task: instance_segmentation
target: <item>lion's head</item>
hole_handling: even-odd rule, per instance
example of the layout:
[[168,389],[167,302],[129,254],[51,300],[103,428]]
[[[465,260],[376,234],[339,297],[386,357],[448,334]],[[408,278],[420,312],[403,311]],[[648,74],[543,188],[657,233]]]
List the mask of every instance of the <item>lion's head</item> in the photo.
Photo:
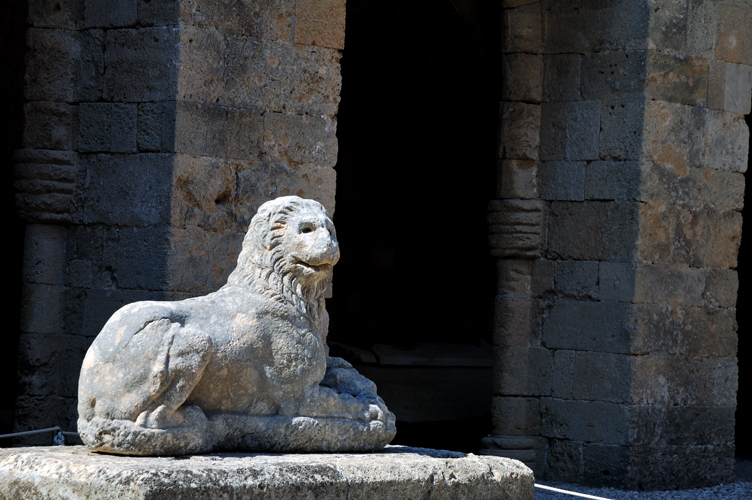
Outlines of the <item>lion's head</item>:
[[253,218],[244,240],[237,266],[228,279],[228,284],[253,288],[262,293],[284,298],[308,313],[317,316],[323,313],[323,292],[333,267],[339,259],[340,254],[334,226],[325,208],[318,202],[293,196],[286,196],[264,203]]

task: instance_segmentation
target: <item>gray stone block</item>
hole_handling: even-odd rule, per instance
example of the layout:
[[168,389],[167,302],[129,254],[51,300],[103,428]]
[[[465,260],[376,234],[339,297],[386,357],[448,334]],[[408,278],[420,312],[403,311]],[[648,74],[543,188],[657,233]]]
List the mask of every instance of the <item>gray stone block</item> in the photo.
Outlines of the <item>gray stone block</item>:
[[614,51],[587,53],[583,58],[581,78],[583,98],[587,100],[598,100],[612,96],[619,98],[638,98],[643,96],[646,73],[646,51],[626,51],[618,50]]
[[273,158],[288,162],[292,165],[309,164],[332,167],[336,164],[338,148],[338,143],[336,137],[336,121],[318,117],[294,115],[279,113],[265,113],[264,118],[264,125],[265,133],[263,143],[264,151]]
[[539,166],[538,162],[527,160],[517,160],[509,159],[499,161],[498,172],[499,176],[498,187],[498,193],[500,198],[505,199],[535,199],[540,197],[539,180]]
[[712,109],[730,111],[745,114],[750,114],[750,88],[752,88],[752,67],[745,65],[716,61],[710,62],[709,73],[708,107]]
[[149,225],[167,225],[170,219],[170,208],[173,155],[145,153],[128,156],[116,156],[105,154],[90,155],[83,159],[87,173],[86,196],[84,203],[84,221],[89,224],[102,223],[110,225],[144,226]]
[[676,53],[684,53],[686,48],[686,44],[688,25],[687,6],[687,2],[661,1],[659,7],[652,9],[650,16],[649,38],[650,36],[651,47],[655,47],[657,51]]
[[65,259],[66,228],[64,226],[44,224],[27,224],[25,229],[24,250],[24,258],[22,270],[22,279],[24,283],[32,283],[54,285],[62,285]]
[[584,443],[582,449],[582,480],[594,485],[614,487],[627,487],[629,483],[630,450],[627,446],[593,443]]
[[137,18],[137,10],[138,0],[85,0],[85,26],[99,28],[113,28],[135,26]]
[[542,160],[591,160],[598,159],[598,141],[600,126],[600,103],[583,101],[568,103],[544,103],[541,107],[540,156]]
[[514,8],[507,9],[503,11],[504,19],[504,31],[502,35],[502,51],[512,53],[529,53],[536,54],[541,52],[542,46],[542,28],[541,5],[537,3],[526,5],[520,5]]
[[628,432],[629,416],[628,405],[593,401],[568,401],[550,398],[541,398],[540,402],[541,414],[541,435],[552,438],[556,438],[610,444],[627,444],[629,437]]
[[224,39],[218,32],[197,28],[190,26],[185,26],[179,30],[180,44],[177,96],[178,100],[197,102],[211,104],[217,103],[223,92],[225,84],[224,57],[226,43]]
[[539,297],[554,290],[554,261],[543,259],[533,259],[532,276],[532,289],[531,287],[532,296]]
[[493,434],[500,435],[504,435],[535,436],[539,435],[540,412],[539,407],[539,400],[535,398],[503,397],[493,397],[492,408]]
[[582,465],[582,443],[559,439],[550,439],[547,457],[547,473],[546,477],[550,480],[568,481],[571,482],[580,478]]
[[239,500],[254,498],[261,490],[269,500],[288,498],[320,498],[324,500],[418,498],[433,496],[460,500],[471,499],[508,499],[533,500],[533,472],[519,462],[499,457],[482,457],[453,452],[417,448],[391,447],[380,453],[362,454],[290,454],[286,455],[244,454],[198,455],[179,460],[162,458],[122,457],[91,453],[86,447],[61,447],[9,449],[0,451],[0,485],[12,500],[30,495],[53,498],[73,494],[77,497],[103,500],[114,499],[122,500],[157,497],[167,500],[197,496],[213,498],[230,495]]
[[586,200],[622,200],[631,201],[640,199],[641,187],[641,172],[640,163],[633,161],[599,161],[588,163],[585,168],[585,191],[584,196]]
[[84,152],[137,153],[137,106],[133,104],[103,103],[81,103],[79,107],[78,150]]
[[75,71],[76,82],[75,95],[77,101],[102,101],[104,82],[103,81],[105,69],[104,61],[105,45],[105,30],[89,29],[78,33],[80,52],[76,60]]
[[572,351],[560,349],[554,352],[554,358],[552,376],[552,397],[560,399],[572,399],[572,393],[574,370],[574,363],[576,351]]
[[717,11],[718,21],[715,48],[715,59],[728,62],[746,64],[751,64],[748,40],[749,33],[746,21],[750,11],[750,5],[733,4],[724,2],[718,4]]
[[27,54],[24,91],[26,99],[32,101],[49,101],[70,102],[74,101],[76,80],[75,69],[75,62],[79,46],[76,32],[66,30],[29,28],[27,32]]
[[213,292],[225,284],[228,276],[236,264],[236,257],[240,252],[244,235],[240,232],[217,233],[212,230],[189,226],[184,229],[172,229],[170,236],[170,260],[168,272],[168,291],[199,293]]
[[198,157],[182,154],[175,156],[173,169],[172,210],[171,220],[173,227],[197,226],[218,233],[237,232],[238,228],[235,221],[236,180],[235,164],[222,159],[210,157]]
[[577,101],[581,100],[580,79],[582,60],[582,56],[578,54],[558,54],[556,55],[545,55],[543,58],[544,67],[543,86],[543,100],[547,102]]
[[26,333],[63,333],[63,286],[42,284],[24,283],[22,289],[22,299],[20,315],[20,331]]
[[543,344],[550,349],[563,349],[586,350],[617,353],[629,353],[631,349],[632,326],[630,324],[632,305],[616,302],[598,302],[563,299],[555,301],[543,325]]
[[548,161],[542,163],[541,168],[540,195],[541,199],[550,200],[582,201],[584,198],[585,176],[585,170],[586,166],[585,162],[565,161]]
[[28,11],[28,23],[32,26],[38,28],[58,28],[74,30],[82,28],[84,17],[84,0],[38,0],[30,3]]
[[176,101],[167,101],[169,102],[149,103],[138,103],[137,129],[137,140],[139,151],[148,152],[171,152],[175,151]]
[[[181,22],[208,30],[215,30],[222,35],[239,36],[267,40],[277,40],[292,43],[293,26],[295,19],[295,11],[296,3],[292,0],[266,0],[255,2],[203,2],[199,0],[182,0],[180,9]],[[158,0],[163,3],[169,0]]]
[[227,126],[227,109],[221,106],[201,103],[178,101],[176,105],[175,118],[175,151],[179,153],[185,153],[203,156],[223,157],[225,153],[225,145]]
[[631,355],[594,352],[576,352],[574,359],[572,390],[572,398],[578,400],[592,400],[618,403],[627,402],[630,396],[632,364],[633,357]]
[[523,260],[517,259],[501,259],[497,261],[497,273],[498,295],[506,297],[521,298],[526,299],[530,297],[531,290],[532,268],[532,261],[527,259]]
[[147,2],[143,1],[138,2],[138,25],[151,27],[156,26],[178,26],[180,19],[180,10],[181,2],[178,0],[151,0]]
[[675,266],[653,265],[642,264],[637,266],[635,277],[635,303],[658,304],[674,303],[680,305],[701,306],[706,304],[702,294],[705,288],[707,272],[703,269],[681,268]]
[[716,35],[717,19],[717,2],[705,0],[689,0],[687,7],[687,29],[686,54],[691,57],[702,57],[709,60],[713,59],[714,53]]
[[78,390],[78,377],[85,353],[90,344],[90,340],[80,336],[49,334],[23,334],[19,337],[18,384],[19,393],[28,396],[60,396],[68,398],[75,398]]
[[636,265],[632,263],[606,262],[599,262],[599,277],[597,297],[601,300],[623,302],[633,302],[635,295],[635,273]]
[[24,105],[24,114],[25,124],[23,134],[23,147],[28,148],[45,149],[76,150],[76,136],[78,109],[66,103],[56,102],[37,102],[29,102]]
[[543,396],[551,394],[551,376],[553,357],[552,351],[543,348],[521,347],[496,347],[494,350],[495,366],[503,366],[504,370],[495,370],[494,395],[511,396]]
[[262,147],[264,131],[264,119],[259,111],[251,110],[229,108],[227,114],[226,157],[236,159],[260,159],[262,154]]
[[598,298],[599,268],[599,262],[583,261],[555,261],[555,291],[566,297],[581,299],[593,299]]
[[[169,231],[164,228],[138,227],[123,227],[109,229],[100,260],[94,262],[95,266],[94,285],[100,288],[113,288],[157,290],[164,290],[168,271],[168,259]],[[224,258],[233,261],[225,253]]]
[[501,99],[504,101],[518,101],[539,103],[542,99],[542,56],[535,54],[516,53],[512,54],[505,54],[502,58],[502,74],[503,82]]
[[734,441],[735,413],[736,407],[696,407],[676,406],[670,407],[636,406],[631,408],[632,418],[632,443],[638,445],[664,444],[681,446],[690,445],[731,445]]
[[548,250],[549,258],[584,260],[599,260],[630,261],[635,255],[638,231],[638,204],[623,202],[560,202],[556,201],[551,203],[549,215]]
[[749,129],[740,114],[736,113],[709,110],[693,109],[693,130],[701,133],[700,137],[690,135],[690,139],[700,151],[698,162],[700,166],[707,166],[715,169],[739,172],[746,172],[749,148]]
[[540,345],[540,338],[539,331],[531,327],[531,323],[534,313],[532,309],[533,305],[531,300],[526,298],[514,298],[497,296],[494,306],[494,326],[492,339],[493,345],[500,346],[536,347]]
[[152,28],[108,30],[106,36],[104,88],[105,100],[119,102],[141,102],[174,100],[176,96],[179,63],[178,50],[180,35],[178,31],[170,28]]
[[715,269],[710,271],[706,279],[703,297],[709,305],[714,307],[731,308],[736,307],[737,297],[739,282],[737,271],[733,269]]
[[622,160],[634,160],[639,159],[643,144],[643,140],[647,140],[643,131],[645,107],[644,100],[620,100],[618,101],[605,101],[601,104],[600,117],[600,135],[598,141],[598,153],[601,159]]
[[541,138],[540,130],[541,124],[541,105],[507,102],[502,102],[500,109],[500,139],[499,158],[504,159],[531,160],[539,160],[539,146]]

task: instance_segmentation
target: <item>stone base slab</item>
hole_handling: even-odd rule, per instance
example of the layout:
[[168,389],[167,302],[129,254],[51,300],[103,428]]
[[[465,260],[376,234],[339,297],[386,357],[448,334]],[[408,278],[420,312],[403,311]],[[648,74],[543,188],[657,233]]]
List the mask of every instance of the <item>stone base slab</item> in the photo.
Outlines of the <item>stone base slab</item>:
[[33,498],[37,500],[70,499],[164,500],[198,498],[203,500],[280,499],[367,500],[430,499],[478,499],[533,500],[533,472],[521,463],[510,459],[428,449],[391,446],[378,453],[348,454],[292,454],[224,453],[175,457],[131,457],[96,453],[83,446],[15,448],[0,450],[0,500],[15,500]]

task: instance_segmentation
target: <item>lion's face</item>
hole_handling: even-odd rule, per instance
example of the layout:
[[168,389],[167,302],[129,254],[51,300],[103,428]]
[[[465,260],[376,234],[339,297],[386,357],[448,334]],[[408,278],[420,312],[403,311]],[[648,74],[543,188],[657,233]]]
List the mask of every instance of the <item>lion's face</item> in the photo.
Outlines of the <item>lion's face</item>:
[[307,284],[317,283],[327,278],[340,257],[340,252],[333,223],[324,211],[313,205],[308,205],[301,208],[288,216],[284,226],[273,229],[282,233],[278,239],[280,250],[284,260],[285,271],[293,274],[301,281]]

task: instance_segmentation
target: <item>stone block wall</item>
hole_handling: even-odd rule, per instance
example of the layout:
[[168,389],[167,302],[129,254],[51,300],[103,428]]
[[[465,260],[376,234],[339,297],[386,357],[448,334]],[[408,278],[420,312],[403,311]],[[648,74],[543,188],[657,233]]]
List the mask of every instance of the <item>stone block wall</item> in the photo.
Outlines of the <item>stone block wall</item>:
[[749,134],[742,115],[750,112],[749,2],[667,1],[569,2],[506,0],[504,14],[504,99],[502,103],[498,200],[490,204],[491,251],[500,258],[495,338],[497,356],[493,435],[484,441],[485,453],[527,457],[529,466],[552,479],[576,480],[637,488],[688,487],[733,479],[733,437],[736,390],[736,270]]
[[192,0],[29,0],[24,148],[16,153],[17,203],[27,225],[16,429],[25,430],[57,425],[75,431],[77,376],[86,348],[110,315],[120,306],[136,300],[182,298],[219,289],[234,265],[246,228],[259,205],[271,198],[293,194],[320,200],[333,214],[337,149],[336,120],[340,88],[339,52],[344,46],[344,1],[274,0],[260,2]]

